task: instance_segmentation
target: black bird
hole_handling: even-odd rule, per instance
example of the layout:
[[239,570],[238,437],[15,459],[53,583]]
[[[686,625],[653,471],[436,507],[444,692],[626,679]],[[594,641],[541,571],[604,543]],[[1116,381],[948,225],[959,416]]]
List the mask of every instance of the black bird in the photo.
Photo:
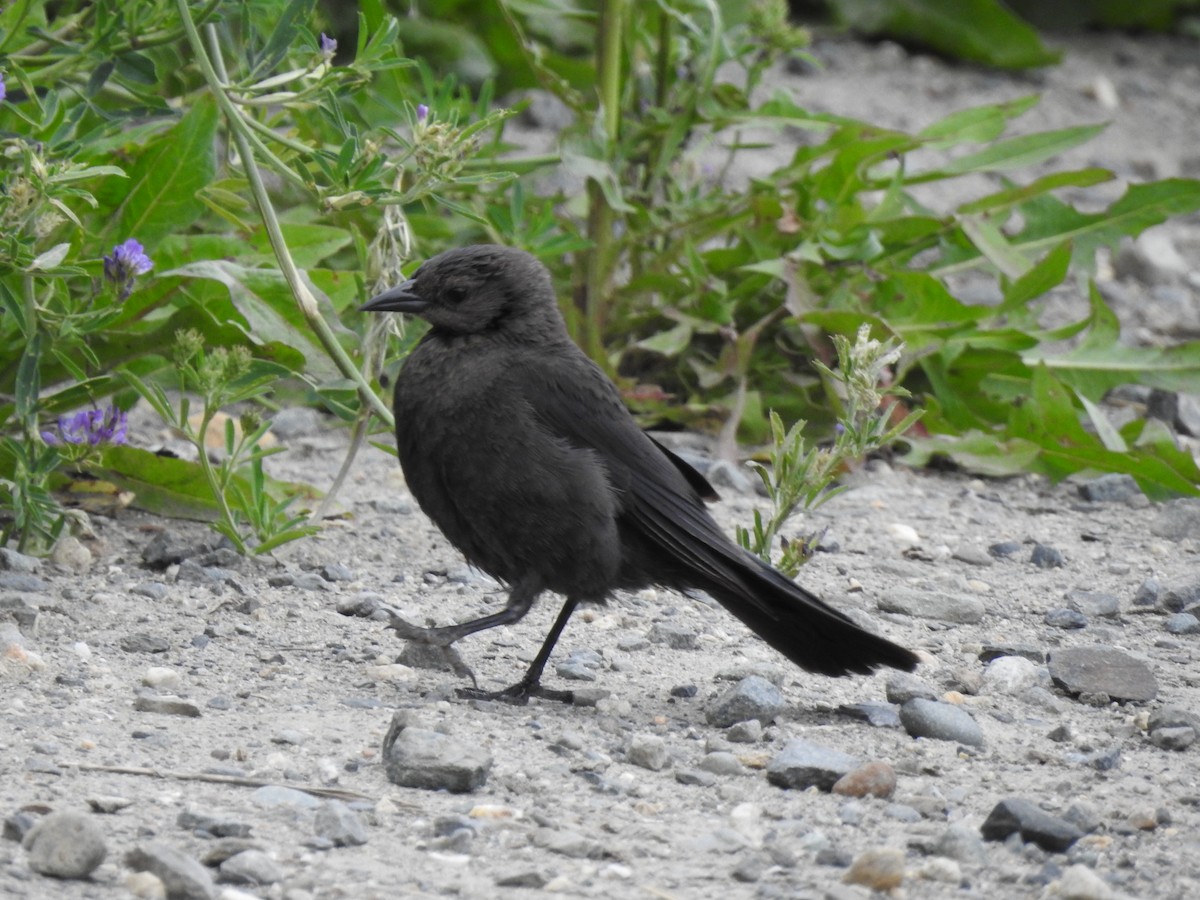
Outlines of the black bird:
[[522,702],[530,696],[564,696],[539,686],[543,669],[557,639],[579,602],[601,602],[614,590],[654,586],[705,591],[775,649],[806,670],[832,676],[867,672],[884,665],[911,671],[919,661],[913,653],[863,628],[730,540],[709,515],[703,502],[717,497],[703,476],[639,428],[609,378],[571,341],[558,308],[547,268],[526,252],[495,245],[480,245],[443,252],[420,266],[411,279],[373,298],[361,310],[405,312],[423,317],[432,326],[401,367],[394,394],[398,455],[408,485],[422,509],[471,563],[511,587],[505,610],[469,622],[440,628],[418,628],[394,616],[392,626],[404,637],[444,647],[471,633],[520,620],[544,590],[562,594],[567,601],[522,681],[499,693],[459,692]]

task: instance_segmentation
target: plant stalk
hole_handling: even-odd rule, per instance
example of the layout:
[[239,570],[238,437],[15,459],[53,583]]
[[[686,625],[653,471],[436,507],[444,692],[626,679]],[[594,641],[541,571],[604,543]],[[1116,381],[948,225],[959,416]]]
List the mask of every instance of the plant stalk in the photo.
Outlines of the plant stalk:
[[201,70],[218,104],[224,113],[280,269],[306,321],[313,330],[325,351],[343,374],[354,383],[362,400],[390,427],[395,423],[392,413],[371,387],[340,344],[320,313],[315,297],[304,282],[283,237],[279,222],[256,164],[248,128],[238,110],[226,93],[227,78],[215,28],[210,24],[205,26],[211,52],[210,56],[190,15],[187,0],[176,0],[184,30]]

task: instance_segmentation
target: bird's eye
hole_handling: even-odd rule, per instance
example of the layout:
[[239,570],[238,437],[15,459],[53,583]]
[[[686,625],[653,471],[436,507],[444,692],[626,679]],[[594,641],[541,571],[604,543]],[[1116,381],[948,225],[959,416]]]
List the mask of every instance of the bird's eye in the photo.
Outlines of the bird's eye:
[[467,293],[464,288],[455,286],[445,288],[444,297],[448,303],[456,305],[462,302],[466,297]]

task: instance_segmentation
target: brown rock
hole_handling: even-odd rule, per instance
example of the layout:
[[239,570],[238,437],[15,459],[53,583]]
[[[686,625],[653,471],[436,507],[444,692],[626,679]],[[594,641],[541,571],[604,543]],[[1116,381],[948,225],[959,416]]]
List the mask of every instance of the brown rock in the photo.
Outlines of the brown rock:
[[897,785],[897,777],[892,765],[882,761],[872,761],[849,772],[836,781],[832,788],[832,793],[853,797],[863,797],[869,795],[881,798],[888,798],[892,796]]

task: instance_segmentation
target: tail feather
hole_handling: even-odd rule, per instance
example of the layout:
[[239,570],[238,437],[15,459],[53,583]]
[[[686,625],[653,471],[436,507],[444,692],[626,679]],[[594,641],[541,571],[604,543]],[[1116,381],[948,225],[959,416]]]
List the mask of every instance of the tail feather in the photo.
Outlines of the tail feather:
[[734,578],[722,578],[704,587],[724,608],[739,619],[767,643],[804,670],[837,677],[853,673],[868,674],[882,665],[911,672],[920,661],[914,653],[861,627],[807,590],[755,558],[748,556]]

